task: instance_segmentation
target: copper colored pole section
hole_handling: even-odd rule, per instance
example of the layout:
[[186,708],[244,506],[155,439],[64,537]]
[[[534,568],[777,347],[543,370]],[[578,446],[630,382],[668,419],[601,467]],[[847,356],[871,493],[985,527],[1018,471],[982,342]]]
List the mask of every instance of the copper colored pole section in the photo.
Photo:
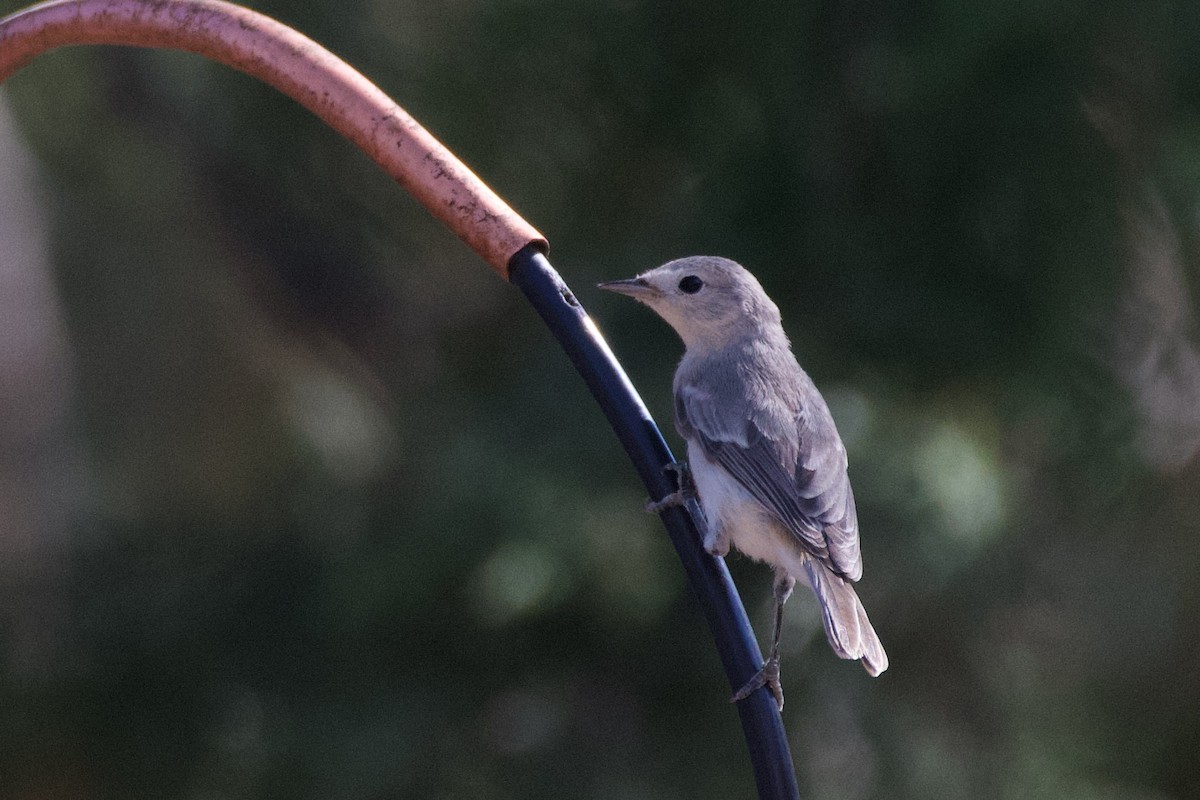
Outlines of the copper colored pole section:
[[43,52],[67,45],[101,44],[176,49],[199,54],[262,80],[296,100],[366,152],[386,172],[507,279],[509,259],[530,243],[544,252],[548,247],[545,238],[506,204],[446,148],[374,84],[336,56],[298,32],[257,12],[220,0],[59,0],[40,4],[0,20],[0,83]]

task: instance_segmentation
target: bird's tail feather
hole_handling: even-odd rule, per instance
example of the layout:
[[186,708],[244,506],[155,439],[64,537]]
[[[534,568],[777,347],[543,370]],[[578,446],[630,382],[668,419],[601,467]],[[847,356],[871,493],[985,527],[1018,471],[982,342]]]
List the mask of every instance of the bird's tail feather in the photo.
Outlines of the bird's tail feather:
[[823,622],[828,641],[833,649],[841,658],[861,660],[864,667],[872,676],[877,676],[888,668],[888,658],[859,598],[852,585],[813,559],[805,558],[804,566],[810,584],[821,605]]

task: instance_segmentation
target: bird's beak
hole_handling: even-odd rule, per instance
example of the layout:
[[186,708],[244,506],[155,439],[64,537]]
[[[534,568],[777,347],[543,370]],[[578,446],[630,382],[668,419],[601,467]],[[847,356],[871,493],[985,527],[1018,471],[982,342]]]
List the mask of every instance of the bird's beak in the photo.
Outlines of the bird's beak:
[[637,277],[628,279],[599,283],[597,287],[636,298],[641,299],[658,294],[658,290],[642,277]]

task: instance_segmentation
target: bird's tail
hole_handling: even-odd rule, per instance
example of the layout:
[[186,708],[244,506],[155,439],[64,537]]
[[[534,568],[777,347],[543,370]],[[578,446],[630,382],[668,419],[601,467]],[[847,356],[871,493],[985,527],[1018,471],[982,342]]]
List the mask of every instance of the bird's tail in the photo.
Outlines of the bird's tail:
[[828,641],[839,657],[846,659],[858,659],[872,676],[877,676],[888,668],[888,658],[859,598],[852,585],[812,558],[805,558],[804,565],[810,585],[821,605],[823,622]]

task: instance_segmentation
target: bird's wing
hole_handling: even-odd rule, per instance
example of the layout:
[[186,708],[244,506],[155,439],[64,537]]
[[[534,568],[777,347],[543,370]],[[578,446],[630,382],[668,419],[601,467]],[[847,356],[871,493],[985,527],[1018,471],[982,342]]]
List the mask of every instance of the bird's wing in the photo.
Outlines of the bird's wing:
[[847,472],[846,454],[824,401],[814,387],[798,411],[755,405],[734,397],[723,398],[712,388],[685,382],[675,388],[676,423],[682,436],[699,444],[709,458],[724,468],[780,521],[805,551],[848,580],[859,580],[862,570],[855,504]]

